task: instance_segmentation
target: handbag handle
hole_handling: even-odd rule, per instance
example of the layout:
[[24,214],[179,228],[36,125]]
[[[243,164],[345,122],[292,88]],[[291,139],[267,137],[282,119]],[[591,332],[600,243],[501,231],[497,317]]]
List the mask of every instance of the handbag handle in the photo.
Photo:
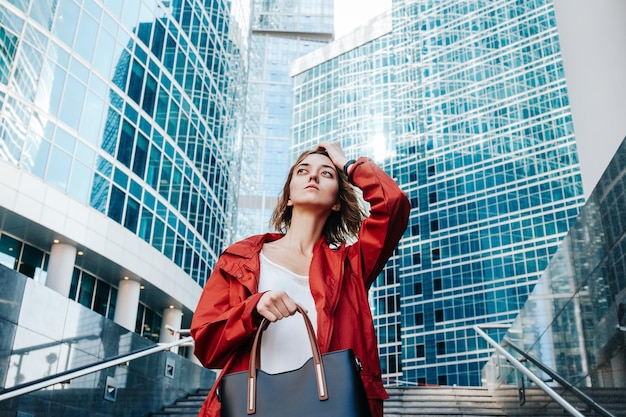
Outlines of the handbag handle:
[[[257,371],[260,367],[261,334],[269,325],[271,322],[264,317],[258,329],[252,346],[248,371],[247,414],[254,414],[256,410],[256,389]],[[325,374],[321,355],[314,330],[311,322],[303,307],[297,304],[297,310],[303,317],[306,327],[313,355],[313,359],[318,392],[318,397],[320,401],[327,400],[328,397]]]

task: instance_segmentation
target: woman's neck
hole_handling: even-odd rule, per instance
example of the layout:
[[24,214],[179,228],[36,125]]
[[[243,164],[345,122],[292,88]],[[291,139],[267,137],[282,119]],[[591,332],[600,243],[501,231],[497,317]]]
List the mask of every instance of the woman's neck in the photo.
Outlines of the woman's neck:
[[284,244],[289,247],[299,251],[300,253],[309,255],[313,253],[313,249],[321,237],[326,219],[321,219],[317,216],[309,216],[300,214],[292,216],[291,223],[289,228],[282,239]]

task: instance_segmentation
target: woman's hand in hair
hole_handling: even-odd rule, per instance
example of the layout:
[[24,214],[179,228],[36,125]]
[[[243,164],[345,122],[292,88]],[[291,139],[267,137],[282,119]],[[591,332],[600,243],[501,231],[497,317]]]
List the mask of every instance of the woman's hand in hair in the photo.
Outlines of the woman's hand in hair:
[[267,291],[261,297],[256,307],[258,313],[270,321],[274,322],[293,315],[297,312],[296,303],[285,291]]
[[325,150],[329,157],[337,168],[341,170],[345,164],[348,160],[341,146],[338,142],[322,142],[318,145],[318,149],[322,149]]

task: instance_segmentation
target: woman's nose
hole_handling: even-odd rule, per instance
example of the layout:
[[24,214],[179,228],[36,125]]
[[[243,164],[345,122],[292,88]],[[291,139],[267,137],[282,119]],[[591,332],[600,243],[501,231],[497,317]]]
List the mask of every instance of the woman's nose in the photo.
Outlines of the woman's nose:
[[313,180],[313,181],[317,182],[318,180],[318,175],[317,170],[311,170],[309,174],[309,181]]

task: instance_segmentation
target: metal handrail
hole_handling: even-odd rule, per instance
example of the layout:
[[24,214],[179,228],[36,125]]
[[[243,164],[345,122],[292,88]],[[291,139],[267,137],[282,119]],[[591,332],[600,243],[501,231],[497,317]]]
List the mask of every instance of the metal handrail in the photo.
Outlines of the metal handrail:
[[143,357],[179,346],[186,344],[193,343],[193,338],[189,336],[173,342],[167,343],[160,343],[155,346],[139,350],[129,354],[119,355],[113,358],[100,361],[94,364],[88,365],[71,370],[66,371],[26,383],[22,384],[0,391],[0,402],[15,397],[45,388],[58,383],[63,383],[82,376],[114,366],[129,362],[129,361]]
[[[503,356],[517,369],[531,380],[573,416],[580,417],[586,417],[581,413],[571,404],[545,383],[542,379],[527,368],[518,360],[501,346],[481,329],[481,326],[484,327],[496,328],[492,325],[475,325],[474,330],[488,342],[497,352]],[[506,325],[506,327],[501,326],[498,328],[507,328],[510,326]]]
[[506,337],[502,340],[509,346],[540,369],[547,374],[554,380],[561,385],[568,391],[570,391],[578,398],[601,415],[605,417],[615,417],[611,412],[607,410],[594,400],[582,391],[559,375],[556,372],[540,361],[527,353],[513,343]]

